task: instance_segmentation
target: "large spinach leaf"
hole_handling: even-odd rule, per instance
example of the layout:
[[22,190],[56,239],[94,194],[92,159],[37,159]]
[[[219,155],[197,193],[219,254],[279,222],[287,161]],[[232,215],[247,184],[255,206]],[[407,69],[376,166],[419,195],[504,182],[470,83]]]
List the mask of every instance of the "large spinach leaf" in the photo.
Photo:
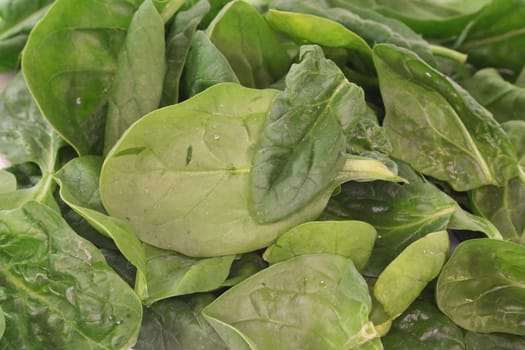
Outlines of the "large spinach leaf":
[[265,251],[263,256],[265,260],[272,264],[287,260],[296,256],[311,254],[330,254],[343,256],[351,259],[358,270],[362,271],[367,263],[373,247],[376,236],[376,232],[373,226],[361,221],[316,221],[302,224],[295,227],[281,235],[278,240]]
[[9,211],[0,211],[0,239],[2,247],[0,251],[0,276],[2,307],[6,320],[5,334],[0,340],[0,349],[126,349],[135,343],[139,331],[142,314],[142,306],[133,291],[114,272],[106,263],[101,253],[88,242],[76,235],[56,212],[36,202],[29,202],[21,208]]
[[193,46],[192,39],[200,22],[210,9],[210,3],[206,0],[200,0],[189,8],[178,13],[176,15],[167,38],[167,45],[166,49],[167,61],[167,67],[162,94],[161,105],[165,106],[177,103],[179,100],[180,82],[184,66],[191,46]]
[[[55,171],[58,151],[62,145],[61,139],[46,122],[43,118],[26,87],[22,74],[18,74],[10,83],[0,96],[0,157],[4,164],[0,168],[8,168],[9,172],[2,172],[2,185],[3,189],[0,193],[0,209],[11,209],[19,207],[28,201],[34,200],[56,208],[56,203],[52,196],[54,185],[52,176]],[[36,164],[39,171],[36,175],[36,179],[32,179],[27,186],[23,186],[24,179],[18,178],[18,190],[16,176],[23,172],[22,168],[29,163]]]
[[[111,92],[112,83],[118,68],[118,56],[125,42],[127,31],[135,13],[143,0],[103,0],[99,1],[81,0],[73,2],[65,0],[57,0],[52,7],[31,33],[23,55],[22,66],[29,87],[45,117],[62,136],[81,154],[97,153],[102,150],[108,98]],[[147,71],[150,67],[142,66],[137,62],[138,66]],[[139,95],[133,95],[134,99],[140,99]]]
[[[258,223],[271,223],[288,217],[312,202],[327,198],[337,185],[346,181],[357,179],[355,170],[367,170],[359,165],[360,159],[349,157],[346,150],[360,141],[353,129],[361,120],[370,118],[362,89],[346,80],[345,76],[333,62],[325,58],[319,46],[302,46],[300,56],[301,62],[293,66],[286,77],[286,89],[275,97],[268,112],[265,123],[256,147],[250,181],[250,207],[252,215]],[[370,178],[377,179],[397,180],[394,174],[385,170],[383,175],[370,172]]]
[[509,179],[517,175],[519,170],[515,153],[509,138],[487,110],[482,107],[461,87],[438,71],[434,69],[410,51],[390,45],[383,44],[374,46],[374,60],[378,71],[381,91],[386,110],[384,124],[393,146],[393,156],[410,163],[416,170],[440,180],[447,181],[456,191],[464,191],[491,184],[502,185]]
[[490,333],[486,334],[471,332],[466,332],[465,338],[466,350],[519,350],[523,349],[525,341],[525,337],[521,336],[512,335],[499,333]]
[[385,350],[407,349],[414,350],[465,350],[465,343],[462,330],[443,314],[433,305],[427,302],[419,301],[415,301],[401,316],[392,323],[391,331],[382,339]]
[[243,86],[264,88],[283,77],[289,68],[291,60],[276,34],[269,26],[262,15],[257,12],[255,8],[243,1],[233,1],[222,8],[208,28],[208,33],[211,41],[227,58]]
[[29,33],[34,26],[42,17],[45,14],[53,0],[5,0],[0,3],[0,72],[15,69],[20,61],[20,54],[26,42]]
[[352,349],[376,337],[377,333],[368,318],[371,302],[366,283],[349,259],[334,255],[319,254],[300,256],[272,266],[258,273],[224,293],[203,310],[204,315],[224,340],[228,346],[237,349],[257,349],[261,350],[314,348],[319,349]]
[[120,137],[125,130],[134,122],[145,114],[157,108],[160,102],[166,65],[165,56],[164,23],[151,0],[145,0],[133,16],[129,26],[126,37],[117,59],[117,67],[112,80],[112,85],[108,100],[108,109],[105,128],[104,147],[106,153]]
[[461,327],[471,331],[484,333],[491,332],[500,332],[521,335],[525,335],[525,330],[522,326],[525,321],[525,247],[509,242],[487,239],[472,239],[463,242],[457,246],[453,254],[444,267],[438,279],[436,290],[436,300],[441,311]]
[[185,350],[197,348],[201,350],[227,350],[226,346],[218,335],[205,319],[201,312],[203,308],[214,300],[213,295],[207,294],[198,294],[186,298],[172,299],[159,302],[144,310],[144,317],[141,329],[137,343],[134,347],[135,350]]

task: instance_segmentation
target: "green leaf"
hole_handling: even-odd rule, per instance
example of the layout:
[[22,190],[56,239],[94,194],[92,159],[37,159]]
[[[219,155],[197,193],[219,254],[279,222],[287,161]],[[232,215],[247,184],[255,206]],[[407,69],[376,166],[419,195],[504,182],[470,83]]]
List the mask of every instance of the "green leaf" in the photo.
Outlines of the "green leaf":
[[382,44],[374,46],[374,60],[378,71],[381,91],[386,110],[384,124],[393,146],[393,156],[409,163],[417,170],[436,179],[446,181],[457,191],[465,191],[489,184],[500,185],[518,174],[517,159],[510,140],[492,116],[458,85],[438,71],[435,70],[410,51],[390,45]]
[[4,170],[0,170],[0,196],[4,193],[14,192],[16,189],[17,185],[17,181],[15,175],[10,172]]
[[154,5],[161,17],[164,23],[168,23],[179,9],[185,4],[185,0],[152,0],[153,5]]
[[210,3],[206,0],[200,0],[188,9],[177,13],[168,35],[166,52],[167,60],[167,68],[164,83],[161,104],[163,106],[171,105],[177,103],[179,99],[180,82],[182,74],[192,42],[193,35],[195,34],[197,27],[203,18],[210,9]]
[[310,222],[299,225],[293,228],[280,236],[278,240],[266,250],[263,256],[265,260],[272,264],[287,260],[297,256],[311,254],[330,254],[343,256],[351,259],[358,270],[362,271],[367,263],[371,253],[376,237],[376,230],[370,225],[364,222],[358,221],[320,221],[318,222]]
[[214,300],[213,295],[207,294],[198,294],[187,298],[180,298],[161,301],[144,310],[144,317],[141,329],[137,343],[133,348],[135,350],[185,350],[197,348],[201,350],[225,350],[227,349],[224,343],[212,327],[207,322],[201,312],[204,307]]
[[403,184],[381,181],[366,183],[348,182],[342,186],[341,193],[331,198],[323,215],[323,219],[338,220],[363,220],[374,226],[378,234],[367,269],[367,273],[376,276],[397,256],[411,243],[431,232],[445,229],[452,215],[456,209],[455,201],[419,175],[408,164],[398,161],[399,175],[407,180],[408,184]]
[[374,286],[374,294],[376,299],[382,304],[385,311],[393,320],[404,312],[419,295],[429,282],[438,276],[449,252],[450,244],[447,231],[432,232],[411,244],[400,253],[385,269],[379,276]]
[[300,256],[269,267],[230,289],[224,293],[203,310],[204,315],[229,347],[237,349],[280,349],[284,350],[312,348],[319,349],[351,349],[377,337],[374,327],[368,320],[371,304],[366,283],[349,259],[334,255],[319,254]]
[[28,86],[45,117],[65,140],[71,144],[80,154],[88,154],[99,153],[102,149],[108,97],[118,65],[118,58],[120,50],[124,44],[128,28],[133,16],[143,0],[102,0],[94,2],[90,0],[80,0],[72,2],[67,0],[57,0],[47,14],[32,31],[23,54],[22,66]]
[[22,74],[18,74],[9,84],[0,96],[0,158],[8,170],[14,171],[13,166],[31,164],[37,164],[40,173],[36,181],[30,181],[29,188],[13,187],[13,177],[4,173],[3,177],[9,177],[9,183],[2,184],[6,190],[0,191],[0,209],[13,209],[21,206],[28,201],[33,200],[49,205],[56,209],[56,203],[52,197],[54,186],[52,175],[55,170],[55,166],[59,149],[62,145],[62,141],[43,118],[26,87]]
[[[465,344],[462,330],[438,310],[434,305],[422,301],[416,300],[403,314],[392,323],[391,329],[387,335],[381,339],[386,350],[395,349],[426,350],[430,349],[437,350],[465,350]],[[483,349],[481,347],[473,349]]]
[[151,0],[145,0],[133,16],[128,29],[126,37],[117,59],[117,67],[113,77],[112,84],[109,95],[109,102],[106,123],[104,142],[105,154],[111,148],[130,125],[144,115],[158,107],[162,93],[163,81],[166,68],[165,56],[164,23]]
[[[325,58],[319,46],[303,46],[300,55],[301,62],[293,66],[286,77],[286,89],[275,97],[268,112],[264,126],[256,148],[250,180],[250,202],[252,216],[260,223],[271,223],[288,217],[312,202],[329,195],[337,185],[351,179],[370,180],[367,176],[374,176],[374,172],[363,171],[361,158],[349,158],[346,152],[348,144],[352,145],[353,139],[347,139],[347,134],[351,135],[354,125],[364,118],[368,118],[368,112],[362,89],[346,80],[345,76],[333,62]],[[379,162],[375,160],[374,164],[381,164],[383,174],[387,169]]]
[[0,349],[11,349],[37,348],[46,349],[126,349],[134,345],[139,331],[142,314],[142,306],[133,291],[115,273],[106,263],[103,256],[93,245],[76,235],[56,212],[41,204],[29,202],[23,208],[0,212],[0,237],[2,248],[0,252],[0,284],[2,288],[2,307],[6,320],[5,334],[0,341]]
[[449,229],[461,230],[478,231],[484,233],[488,237],[494,239],[503,239],[502,235],[498,229],[488,220],[484,217],[472,214],[457,205],[456,209],[453,214],[447,227]]
[[465,87],[477,101],[491,112],[496,120],[500,123],[512,120],[518,120],[525,121],[525,88],[521,88],[506,81],[501,77],[497,70],[491,68],[487,68],[479,71],[463,83]]
[[438,280],[436,290],[436,300],[440,310],[459,326],[469,331],[485,333],[500,332],[521,335],[525,335],[525,330],[522,326],[525,320],[525,247],[510,242],[488,239],[472,239],[463,242],[457,246],[453,254],[444,267]]
[[507,134],[513,145],[522,168],[525,168],[525,120],[513,120],[502,123],[501,125],[504,130]]
[[475,18],[470,25],[466,26],[463,32],[460,36],[456,45],[460,51],[468,54],[469,61],[479,67],[498,67],[511,69],[517,74],[524,66],[525,58],[525,54],[521,48],[525,46],[525,4],[519,0],[500,0],[490,2]]
[[204,90],[216,84],[223,82],[229,82],[240,83],[229,63],[222,53],[214,46],[204,32],[198,31],[193,37],[190,51],[185,68],[185,92],[189,98]]
[[5,0],[0,3],[0,72],[17,69],[20,59],[20,54],[26,42],[29,33],[34,26],[45,14],[53,0]]
[[244,254],[234,261],[231,267],[229,276],[225,282],[221,285],[226,286],[233,286],[241,282],[252,275],[258,272],[267,267],[267,265],[260,256],[259,254],[255,253],[248,253]]
[[5,330],[5,316],[3,310],[0,305],[0,340],[1,340],[4,334]]
[[266,15],[266,19],[272,28],[286,34],[300,44],[316,44],[324,47],[337,48],[342,48],[356,53],[358,58],[362,59],[364,64],[368,67],[373,67],[372,54],[371,48],[362,38],[339,23],[332,20],[321,17],[308,14],[280,11],[271,9]]
[[223,53],[230,63],[237,77],[244,86],[262,88],[267,87],[284,76],[289,68],[291,61],[284,47],[279,40],[278,36],[269,26],[262,15],[257,12],[255,8],[243,1],[233,1],[222,8],[207,29],[211,42]]
[[466,332],[465,338],[466,348],[468,350],[475,350],[479,349],[488,350],[518,350],[522,349],[525,342],[525,337],[508,334],[496,333],[492,333],[486,334],[471,332]]
[[188,256],[208,257],[243,253],[266,247],[276,239],[279,234],[300,223],[313,219],[318,216],[326,202],[316,201],[287,219],[271,225],[258,225],[250,215],[248,205],[249,180],[255,146],[267,111],[276,91],[248,89],[232,83],[222,83],[214,86],[188,100],[176,105],[155,111],[140,120],[130,128],[105,160],[101,174],[100,190],[103,203],[110,215],[129,222],[140,239],[145,242],[160,248],[174,250]]
[[55,179],[60,187],[60,196],[63,201],[100,233],[112,239],[120,251],[126,258],[130,262],[140,271],[146,273],[146,259],[140,242],[129,225],[125,222],[116,218],[107,215],[101,203],[98,185],[99,181],[99,176],[102,164],[102,158],[95,156],[83,156],[70,161],[55,175]]
[[145,244],[143,246],[146,262],[146,270],[144,275],[141,275],[141,271],[138,271],[136,289],[139,296],[146,305],[150,305],[157,301],[175,296],[211,291],[219,288],[227,278],[235,256],[227,256],[203,259],[186,257],[173,251],[164,250]]

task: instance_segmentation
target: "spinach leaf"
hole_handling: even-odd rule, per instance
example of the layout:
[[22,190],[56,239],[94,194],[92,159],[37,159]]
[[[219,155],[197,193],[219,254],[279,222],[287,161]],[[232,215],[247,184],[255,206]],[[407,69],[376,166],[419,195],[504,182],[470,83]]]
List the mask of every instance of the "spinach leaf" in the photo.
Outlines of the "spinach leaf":
[[10,172],[4,170],[0,170],[0,194],[15,191],[17,186],[17,181],[15,175]]
[[286,232],[278,238],[278,240],[265,251],[263,258],[271,264],[274,264],[300,255],[315,254],[323,253],[343,256],[351,259],[358,270],[362,271],[367,263],[373,247],[376,236],[376,232],[372,225],[359,221],[320,221],[318,222],[310,222],[299,225]]
[[20,208],[8,211],[0,211],[0,233],[2,248],[0,252],[0,283],[2,287],[2,307],[6,320],[5,334],[0,340],[0,349],[22,349],[27,348],[46,349],[89,349],[110,348],[125,349],[133,346],[138,335],[142,313],[142,306],[133,291],[115,273],[106,263],[101,253],[88,242],[76,235],[58,214],[45,206],[32,201]]
[[73,2],[66,0],[57,0],[47,14],[32,31],[23,54],[22,67],[29,88],[45,117],[65,140],[71,144],[80,154],[98,154],[102,149],[108,97],[118,65],[118,58],[120,50],[124,44],[129,25],[142,0],[102,0],[94,2],[90,0],[80,0]]
[[[348,146],[354,143],[353,132],[353,126],[369,116],[362,89],[346,80],[345,76],[333,62],[325,58],[319,46],[303,46],[301,50],[300,63],[292,66],[286,78],[286,89],[275,97],[268,112],[265,123],[256,147],[250,181],[250,207],[252,215],[258,223],[272,223],[286,218],[314,201],[321,200],[329,196],[336,186],[346,181],[358,179],[356,171],[366,170],[360,163],[362,159],[349,157],[346,151]],[[372,179],[382,178],[380,173],[369,174]],[[384,175],[397,182],[394,174],[389,175],[387,170]]]
[[525,120],[512,120],[502,123],[501,125],[509,137],[514,147],[519,160],[519,163],[522,168],[525,167]]
[[207,29],[211,42],[223,53],[230,63],[237,77],[243,85],[249,87],[266,88],[284,76],[289,68],[291,61],[284,47],[279,40],[278,36],[269,26],[262,15],[257,12],[255,8],[243,1],[233,1],[222,8]]
[[520,120],[525,121],[525,88],[518,87],[504,80],[500,75],[496,69],[488,68],[477,72],[469,79],[464,82],[464,86],[475,99],[492,113],[495,119],[501,123],[512,120]]
[[185,83],[185,91],[188,97],[191,97],[213,85],[223,82],[229,82],[240,83],[228,61],[224,56],[211,42],[204,32],[198,31],[193,37],[190,51],[187,60],[184,79]]
[[403,314],[392,323],[391,331],[382,339],[385,350],[403,349],[420,350],[465,350],[465,343],[462,330],[430,303],[416,300]]
[[225,292],[203,310],[204,315],[228,346],[237,349],[297,349],[310,348],[325,349],[354,348],[376,337],[377,333],[368,318],[371,302],[366,283],[350,260],[336,255],[319,254],[300,256],[271,266]]
[[4,313],[2,308],[0,306],[0,341],[3,336],[5,331],[5,318]]
[[67,163],[54,177],[60,188],[60,196],[63,201],[100,233],[112,239],[120,251],[126,258],[130,262],[141,272],[145,274],[146,268],[146,259],[140,242],[129,225],[125,222],[116,218],[107,215],[101,203],[98,185],[100,171],[102,164],[102,158],[97,156],[85,156],[76,158]]
[[258,253],[248,253],[242,255],[233,262],[227,280],[222,283],[222,286],[233,286],[241,282],[252,275],[260,271],[268,266],[261,257]]
[[[2,176],[6,182],[2,184],[3,189],[0,193],[0,209],[13,209],[21,206],[28,201],[33,200],[46,204],[53,208],[58,209],[52,194],[54,189],[54,184],[52,176],[55,171],[58,151],[63,144],[60,138],[46,122],[39,111],[26,86],[23,76],[19,73],[10,83],[0,96],[0,157],[7,171],[14,173],[15,177],[4,172]],[[17,190],[16,175],[21,175],[14,169],[18,166],[32,165],[36,163],[39,172],[35,180],[31,180],[26,188],[22,188],[20,176]]]
[[457,246],[451,257],[445,265],[438,279],[436,290],[436,299],[439,309],[458,325],[470,331],[485,333],[492,332],[500,332],[521,335],[525,335],[525,331],[522,326],[525,321],[525,291],[524,287],[525,273],[525,247],[510,242],[487,239],[472,239],[463,242]]
[[152,0],[152,4],[153,4],[160,15],[164,23],[170,22],[172,18],[175,14],[184,4],[186,0]]
[[502,185],[509,179],[516,176],[519,170],[515,153],[510,140],[499,125],[486,110],[482,107],[461,87],[438,71],[435,70],[410,51],[387,44],[374,46],[374,60],[378,71],[381,91],[386,110],[384,124],[393,146],[392,155],[411,164],[415,169],[434,178],[448,182],[457,191],[464,191],[491,184]]
[[146,267],[145,274],[141,276],[142,272],[138,270],[136,286],[136,290],[139,296],[146,305],[150,305],[159,300],[175,296],[215,290],[222,286],[223,282],[227,279],[234,256],[226,256],[200,259],[187,257],[172,251],[164,250],[145,244],[143,246],[146,262]]
[[106,122],[104,144],[105,154],[109,150],[131,124],[147,113],[157,108],[160,102],[165,71],[165,53],[164,24],[161,17],[150,0],[145,0],[133,16],[128,29],[126,37],[117,59],[117,67],[112,80],[112,86],[109,95],[109,102]]
[[34,26],[41,18],[45,14],[53,0],[5,0],[0,3],[0,72],[11,70],[15,69],[19,64],[20,54],[26,42],[29,33]]
[[364,183],[348,182],[343,185],[340,193],[331,198],[321,218],[335,220],[363,220],[374,226],[378,234],[367,269],[367,275],[377,276],[383,269],[411,243],[431,232],[442,230],[446,228],[452,215],[456,209],[456,202],[417,173],[406,163],[398,161],[399,175],[408,181],[407,184],[379,181]]
[[464,30],[461,34],[455,46],[461,51],[468,54],[469,61],[479,67],[498,67],[511,69],[517,74],[524,66],[525,58],[525,54],[521,48],[525,45],[525,4],[519,0],[500,0],[496,1],[491,1],[473,20],[469,25],[465,26]]
[[167,38],[167,46],[166,50],[167,60],[167,68],[164,83],[161,101],[161,105],[165,106],[177,103],[179,99],[180,81],[190,48],[192,45],[192,39],[200,22],[210,9],[210,3],[206,0],[200,0],[188,9],[181,11],[176,15]]
[[439,275],[450,249],[450,244],[447,231],[438,231],[440,232],[429,233],[424,237],[412,243],[399,254],[384,270],[379,276],[374,286],[374,296],[383,306],[383,308],[387,315],[394,319],[401,315],[419,295],[429,282]]
[[466,350],[519,350],[523,349],[523,345],[525,342],[525,337],[500,333],[492,333],[486,334],[471,332],[466,332],[465,339],[466,346]]
[[185,350],[197,348],[201,350],[227,350],[226,346],[218,335],[205,319],[201,312],[204,307],[214,300],[213,295],[207,294],[198,294],[185,298],[171,299],[156,303],[149,308],[145,308],[142,326],[137,343],[134,347],[135,350]]

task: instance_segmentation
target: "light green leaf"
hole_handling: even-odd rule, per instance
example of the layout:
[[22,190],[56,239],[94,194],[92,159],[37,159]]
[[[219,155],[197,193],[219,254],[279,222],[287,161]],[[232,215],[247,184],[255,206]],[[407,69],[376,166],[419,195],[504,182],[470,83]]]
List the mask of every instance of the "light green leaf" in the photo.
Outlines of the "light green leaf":
[[0,233],[2,248],[0,252],[0,284],[2,288],[2,308],[6,318],[5,334],[0,340],[0,349],[24,349],[35,348],[36,343],[40,349],[126,349],[134,345],[139,331],[142,315],[141,303],[130,287],[115,274],[102,255],[92,244],[76,235],[58,214],[46,206],[31,201],[22,208],[0,212]]
[[4,170],[0,170],[0,196],[2,193],[6,193],[15,191],[17,186],[17,181],[15,175],[9,172]]
[[385,269],[379,276],[374,286],[374,294],[377,300],[382,304],[385,311],[393,320],[404,312],[409,306],[419,295],[429,282],[438,276],[449,252],[450,244],[447,231],[438,231],[440,232],[430,233],[410,245],[397,256]]
[[5,330],[5,318],[3,310],[0,305],[0,340],[1,340],[4,334]]
[[368,319],[371,303],[366,283],[349,259],[334,255],[319,254],[300,256],[271,266],[228,290],[203,310],[204,315],[229,347],[237,349],[254,349],[263,350],[280,349],[284,350],[312,348],[319,349],[352,349],[378,336]]
[[269,26],[262,15],[257,12],[255,8],[243,1],[233,1],[223,7],[209,26],[207,32],[211,41],[224,55],[230,63],[241,83],[245,86],[250,87],[265,88],[284,76],[289,68],[291,61],[284,47],[279,40],[278,36]]
[[484,217],[472,214],[463,209],[457,204],[456,209],[451,217],[447,228],[451,229],[462,230],[478,231],[484,233],[488,237],[494,239],[503,239],[502,235],[498,229],[488,220]]
[[157,301],[175,296],[211,291],[220,288],[227,278],[233,261],[236,256],[227,256],[211,258],[192,258],[184,256],[173,251],[164,250],[145,244],[143,246],[146,262],[146,270],[144,275],[138,270],[137,280],[135,289],[142,300],[146,305],[150,305]]
[[297,226],[286,232],[272,245],[266,249],[263,258],[271,264],[273,264],[290,259],[296,256],[311,254],[330,254],[343,256],[351,259],[358,270],[362,271],[369,259],[376,236],[376,232],[372,225],[360,221],[320,221],[316,222],[308,222]]

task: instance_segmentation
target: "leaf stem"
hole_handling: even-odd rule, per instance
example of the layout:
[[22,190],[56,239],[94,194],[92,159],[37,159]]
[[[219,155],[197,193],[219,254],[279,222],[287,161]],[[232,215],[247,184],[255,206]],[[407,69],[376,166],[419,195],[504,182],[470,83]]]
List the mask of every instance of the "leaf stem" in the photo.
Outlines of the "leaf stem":
[[468,55],[458,51],[445,47],[438,45],[430,45],[432,53],[436,55],[449,58],[462,64],[466,62]]

